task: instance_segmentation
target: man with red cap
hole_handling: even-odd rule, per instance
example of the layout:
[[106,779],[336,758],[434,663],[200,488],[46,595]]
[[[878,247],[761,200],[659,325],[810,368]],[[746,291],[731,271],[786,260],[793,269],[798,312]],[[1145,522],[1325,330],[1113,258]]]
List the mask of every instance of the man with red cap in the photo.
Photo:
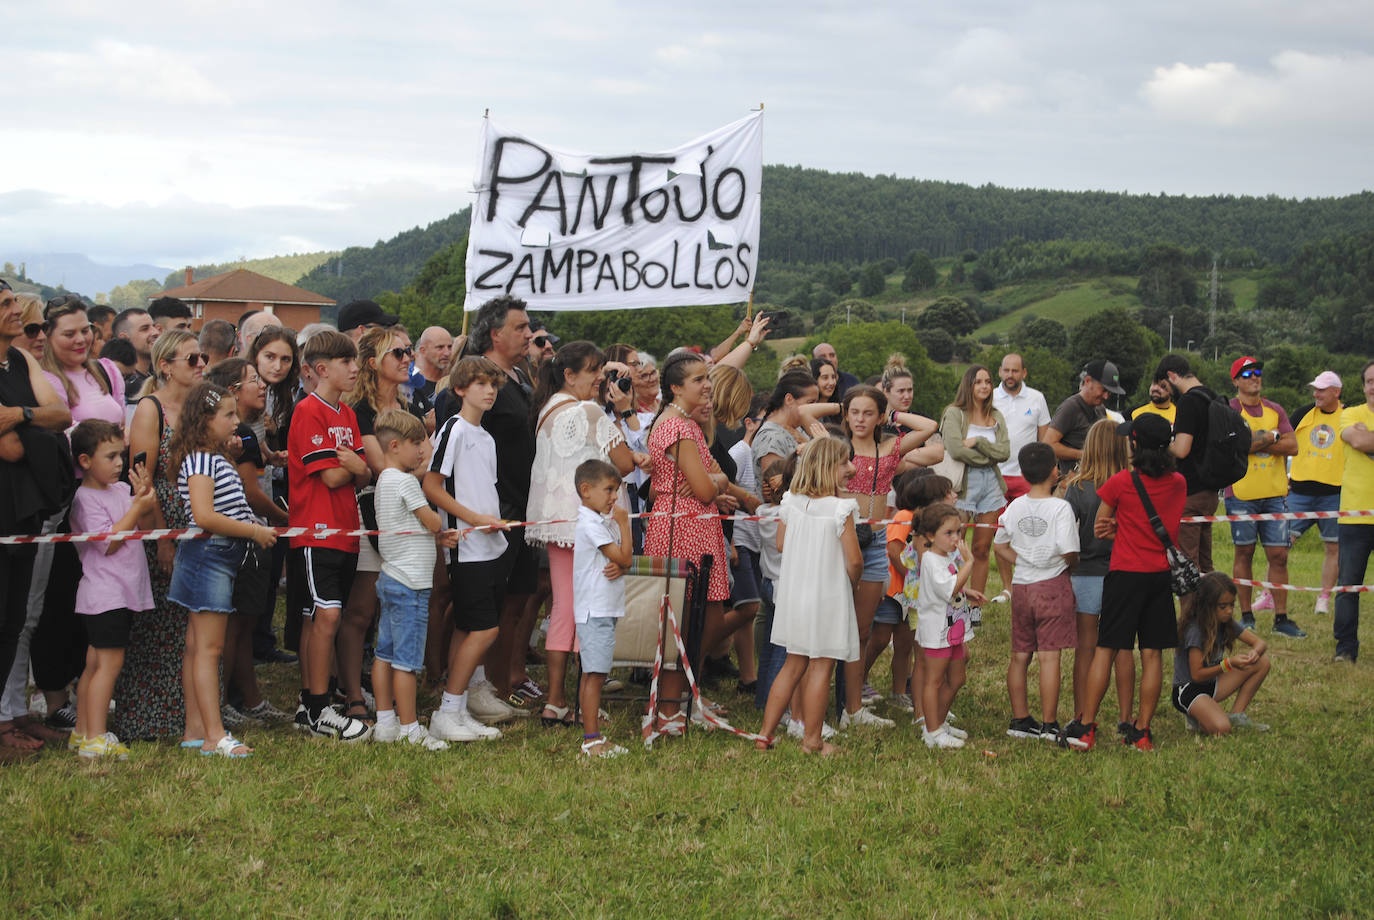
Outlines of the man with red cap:
[[[1292,417],[1298,451],[1290,466],[1288,508],[1293,512],[1335,511],[1339,509],[1344,458],[1344,444],[1340,437],[1341,398],[1342,382],[1340,376],[1327,369],[1308,384],[1313,390],[1313,402],[1297,410]],[[1291,520],[1288,527],[1291,544],[1295,542],[1306,530],[1315,525],[1323,542],[1322,591],[1316,600],[1315,613],[1322,614],[1330,613],[1330,595],[1338,574],[1338,520],[1334,518]]]
[[[1286,513],[1288,488],[1285,458],[1297,454],[1297,441],[1285,410],[1277,404],[1261,397],[1263,363],[1251,356],[1243,356],[1232,363],[1231,376],[1237,394],[1229,404],[1240,413],[1253,433],[1246,475],[1225,490],[1226,512],[1230,515]],[[1253,579],[1253,559],[1256,542],[1263,544],[1268,562],[1268,581],[1286,583],[1288,579],[1288,520],[1239,520],[1230,522],[1234,549],[1233,578]],[[1274,633],[1292,638],[1306,638],[1306,633],[1287,617],[1287,590],[1281,589],[1260,593],[1251,607],[1252,587],[1242,583],[1237,586],[1242,626],[1254,629],[1254,610],[1275,609]]]

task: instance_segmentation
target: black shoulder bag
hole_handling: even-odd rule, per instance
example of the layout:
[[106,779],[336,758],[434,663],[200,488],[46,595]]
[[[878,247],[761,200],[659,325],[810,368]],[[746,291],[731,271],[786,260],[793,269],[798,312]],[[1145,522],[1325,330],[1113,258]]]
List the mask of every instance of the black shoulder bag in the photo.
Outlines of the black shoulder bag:
[[1150,520],[1151,525],[1164,548],[1169,565],[1171,588],[1175,595],[1182,596],[1192,593],[1197,587],[1202,574],[1195,562],[1175,546],[1154,507],[1143,484],[1139,472],[1132,471],[1132,478],[1136,491]]

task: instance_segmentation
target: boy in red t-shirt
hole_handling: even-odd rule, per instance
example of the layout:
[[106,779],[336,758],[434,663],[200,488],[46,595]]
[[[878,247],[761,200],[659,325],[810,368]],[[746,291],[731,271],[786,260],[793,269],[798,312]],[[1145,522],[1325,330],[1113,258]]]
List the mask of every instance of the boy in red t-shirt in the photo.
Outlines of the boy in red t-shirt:
[[356,345],[346,334],[331,330],[315,334],[304,345],[302,361],[318,378],[316,389],[295,406],[288,437],[288,469],[291,500],[289,526],[307,529],[307,534],[291,537],[291,546],[305,574],[312,601],[304,612],[299,654],[305,698],[297,712],[297,726],[315,735],[349,742],[367,740],[372,728],[361,720],[345,717],[330,706],[329,678],[340,614],[356,571],[359,537],[340,534],[317,536],[319,530],[355,530],[360,527],[356,491],[371,482],[355,412],[341,401],[342,394],[351,390],[358,376]]
[[1114,474],[1097,490],[1101,502],[1093,529],[1099,539],[1114,539],[1109,571],[1104,580],[1098,642],[1087,680],[1087,710],[1065,727],[1064,735],[1086,751],[1095,743],[1097,710],[1106,691],[1116,651],[1139,645],[1141,658],[1139,714],[1122,742],[1142,750],[1153,750],[1150,722],[1158,703],[1162,684],[1162,650],[1177,646],[1177,622],[1167,557],[1133,482],[1137,475],[1172,541],[1176,541],[1187,492],[1184,477],[1175,471],[1175,461],[1168,448],[1173,436],[1169,422],[1156,414],[1143,414],[1117,428],[1119,434],[1130,437],[1132,470]]

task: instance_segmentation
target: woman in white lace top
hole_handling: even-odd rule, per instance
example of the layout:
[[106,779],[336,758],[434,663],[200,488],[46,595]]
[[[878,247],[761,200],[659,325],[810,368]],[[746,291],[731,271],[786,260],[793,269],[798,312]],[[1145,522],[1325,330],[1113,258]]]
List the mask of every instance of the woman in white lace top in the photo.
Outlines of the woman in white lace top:
[[564,346],[540,367],[538,384],[531,402],[535,414],[536,454],[532,469],[527,520],[561,522],[530,525],[524,535],[529,544],[547,546],[553,595],[546,646],[549,683],[548,699],[541,717],[545,724],[572,724],[564,686],[568,657],[575,643],[573,608],[573,552],[575,525],[580,501],[573,481],[577,465],[592,458],[610,460],[624,475],[635,467],[635,458],[615,420],[597,399],[603,399],[618,416],[631,410],[631,394],[604,383],[608,369],[629,375],[629,367],[607,363],[601,351],[591,342],[574,342]]

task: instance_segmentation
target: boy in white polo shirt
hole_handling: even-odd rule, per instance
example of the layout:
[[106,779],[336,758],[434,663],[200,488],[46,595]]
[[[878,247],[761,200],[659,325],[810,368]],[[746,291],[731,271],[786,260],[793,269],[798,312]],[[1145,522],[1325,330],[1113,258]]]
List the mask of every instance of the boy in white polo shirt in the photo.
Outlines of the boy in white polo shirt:
[[[428,618],[428,606],[437,549],[432,535],[442,526],[438,514],[429,507],[415,472],[423,464],[426,433],[423,423],[404,409],[390,409],[377,416],[373,428],[387,463],[377,479],[375,498],[382,563],[376,589],[381,608],[372,676],[377,705],[377,722],[373,739],[379,742],[407,741],[430,750],[445,750],[449,745],[419,724],[416,712],[416,675],[423,668]],[[456,545],[457,533],[446,534],[446,545]],[[418,531],[429,532],[402,536],[388,531]]]
[[590,459],[577,466],[573,480],[581,500],[575,532],[574,559],[574,617],[583,675],[579,695],[584,731],[583,755],[605,757],[621,755],[627,750],[608,741],[601,735],[598,716],[602,689],[613,660],[616,622],[625,612],[625,584],[622,577],[631,560],[633,547],[627,511],[616,504],[622,478],[616,468],[603,460]]

